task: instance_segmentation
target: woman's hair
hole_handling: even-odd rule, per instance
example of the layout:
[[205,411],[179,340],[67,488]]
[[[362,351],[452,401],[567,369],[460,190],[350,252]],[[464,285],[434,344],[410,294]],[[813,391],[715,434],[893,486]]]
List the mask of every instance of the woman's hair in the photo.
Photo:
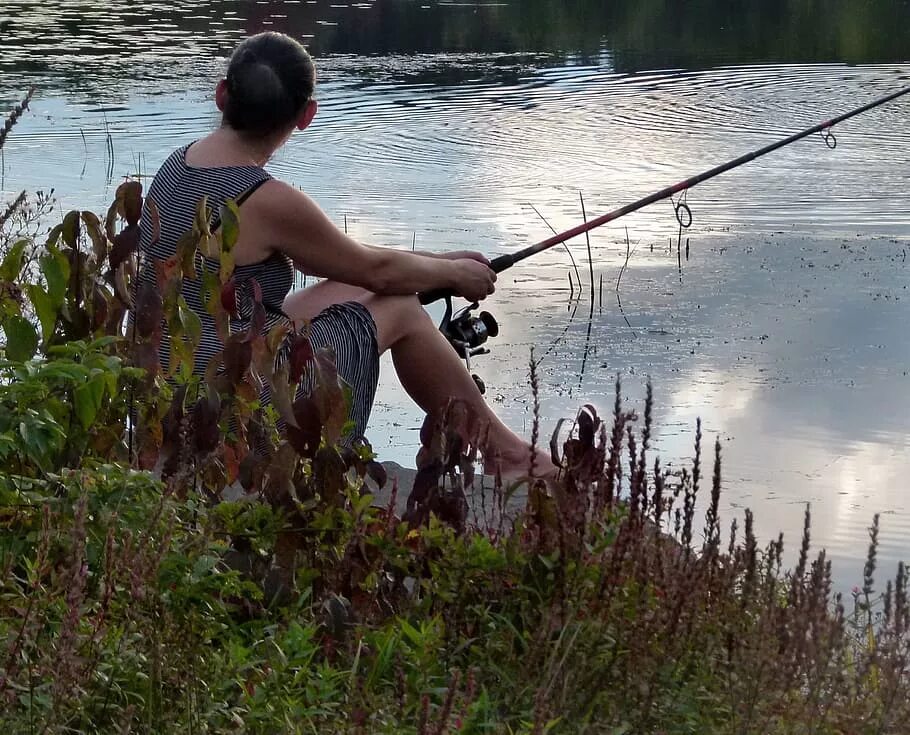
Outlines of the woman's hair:
[[225,122],[236,131],[253,136],[267,136],[286,128],[296,121],[313,95],[315,83],[315,68],[311,57],[302,45],[288,36],[274,32],[264,32],[246,39],[236,48],[230,60],[226,75],[227,99],[223,112]]

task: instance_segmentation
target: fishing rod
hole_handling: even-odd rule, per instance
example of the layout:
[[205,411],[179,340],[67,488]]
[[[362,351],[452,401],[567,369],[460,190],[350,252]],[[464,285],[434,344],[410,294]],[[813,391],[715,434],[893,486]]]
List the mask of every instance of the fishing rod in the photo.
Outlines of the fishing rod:
[[[811,135],[820,132],[823,140],[830,149],[836,148],[837,141],[830,128],[841,122],[910,93],[910,86],[873,100],[861,106],[780,140],[659,190],[647,196],[583,223],[516,252],[494,258],[489,264],[494,272],[499,273],[532,256],[640,209],[688,190],[701,183]],[[475,316],[470,313],[479,306],[475,302],[453,316],[450,291],[440,289],[419,294],[420,303],[427,304],[444,298],[447,302],[446,311],[439,328],[470,368],[470,357],[489,352],[481,347],[484,342],[498,333],[498,326],[494,318],[487,311]],[[683,229],[691,223],[691,213],[683,201],[675,205],[677,219]]]

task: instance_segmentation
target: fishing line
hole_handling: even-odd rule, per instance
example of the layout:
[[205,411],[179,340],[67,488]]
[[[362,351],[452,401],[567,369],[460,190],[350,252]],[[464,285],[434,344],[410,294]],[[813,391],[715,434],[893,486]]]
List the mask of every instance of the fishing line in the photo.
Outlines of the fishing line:
[[[686,201],[688,190],[701,183],[818,132],[827,147],[833,151],[837,146],[837,139],[832,129],[836,124],[910,93],[910,87],[905,87],[847,112],[666,187],[651,194],[516,252],[494,258],[490,264],[493,271],[499,273],[530,257],[628,214],[665,199],[670,199],[678,222],[678,261],[681,280],[681,245],[682,231],[690,227],[693,220],[692,212]],[[446,300],[446,311],[439,328],[459,354],[465,359],[470,370],[470,357],[488,352],[481,345],[498,332],[498,326],[494,318],[486,311],[475,317],[471,312],[480,305],[473,303],[454,315],[452,305],[453,292],[445,288],[418,294],[420,303],[428,304],[441,299]],[[482,392],[482,382],[475,378]],[[674,202],[673,197],[678,194],[680,198]]]
[[[640,199],[514,253],[496,257],[491,263],[491,267],[498,273],[527,258],[651,204],[684,192],[701,183],[816,133],[820,133],[825,144],[831,149],[836,148],[837,140],[831,128],[841,122],[910,93],[910,86],[873,100],[866,104],[768,145],[750,152],[669,186]],[[450,292],[440,289],[420,294],[420,303],[427,304],[447,296]],[[682,216],[692,215],[687,205]]]

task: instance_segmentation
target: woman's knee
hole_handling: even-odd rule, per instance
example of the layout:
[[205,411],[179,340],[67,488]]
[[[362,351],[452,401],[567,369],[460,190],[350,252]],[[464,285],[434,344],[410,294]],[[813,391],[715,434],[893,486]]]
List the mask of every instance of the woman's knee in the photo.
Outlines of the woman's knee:
[[379,295],[361,288],[330,281],[325,281],[287,296],[284,305],[285,312],[292,320],[313,319],[319,312],[333,304],[348,301],[356,301],[364,305],[370,312],[376,325],[379,346],[381,353],[412,332],[434,326],[429,316],[420,304],[416,295]]
[[386,295],[370,294],[362,302],[370,311],[376,324],[380,351],[384,351],[409,334],[433,326],[432,320],[420,304],[416,295]]
[[288,317],[294,320],[312,319],[323,310],[334,304],[349,301],[362,301],[371,294],[362,288],[333,281],[325,280],[301,290],[291,292],[285,298],[283,308]]

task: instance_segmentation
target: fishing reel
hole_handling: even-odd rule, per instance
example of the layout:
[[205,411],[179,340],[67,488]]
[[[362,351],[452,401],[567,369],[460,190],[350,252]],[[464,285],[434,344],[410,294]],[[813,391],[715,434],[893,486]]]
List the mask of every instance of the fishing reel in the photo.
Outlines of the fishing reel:
[[[474,302],[454,314],[451,296],[445,296],[446,310],[438,328],[453,347],[458,355],[465,360],[468,371],[471,373],[471,358],[480,355],[489,354],[490,350],[482,346],[491,337],[496,337],[499,332],[499,326],[495,318],[488,311],[482,311],[478,314],[471,313],[479,308],[479,302]],[[485,393],[485,386],[481,378],[472,372],[471,376],[481,393]]]

